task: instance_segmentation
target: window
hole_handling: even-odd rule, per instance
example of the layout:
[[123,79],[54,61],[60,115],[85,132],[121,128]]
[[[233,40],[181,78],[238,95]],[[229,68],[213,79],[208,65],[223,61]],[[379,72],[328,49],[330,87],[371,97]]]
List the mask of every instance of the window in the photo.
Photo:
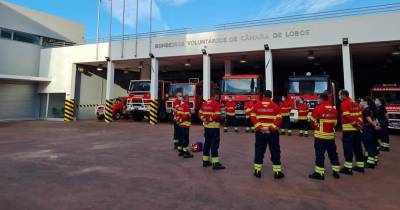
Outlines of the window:
[[1,29],[1,33],[0,36],[1,38],[10,39],[12,38],[12,32],[4,29]]
[[27,42],[25,43],[39,44],[40,42],[40,37],[36,35],[29,34],[18,32],[14,32],[14,36],[13,39],[18,41]]

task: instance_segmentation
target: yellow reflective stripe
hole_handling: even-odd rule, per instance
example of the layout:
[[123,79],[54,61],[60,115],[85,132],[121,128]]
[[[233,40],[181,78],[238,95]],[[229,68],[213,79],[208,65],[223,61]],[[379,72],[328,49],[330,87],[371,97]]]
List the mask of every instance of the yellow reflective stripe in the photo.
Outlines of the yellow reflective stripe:
[[350,112],[346,111],[347,112],[343,112],[342,115],[342,116],[349,115],[350,115]]
[[203,126],[206,128],[219,128],[220,127],[220,123],[215,121],[206,123],[204,121]]
[[218,163],[219,161],[219,157],[212,157],[212,163]]
[[269,102],[262,102],[263,105],[269,105],[271,103]]
[[203,161],[209,161],[209,156],[203,156],[202,160],[203,158]]
[[261,171],[262,169],[262,164],[254,164],[254,169],[257,171]]
[[256,127],[256,128],[262,125],[260,122],[257,123],[253,126]]
[[354,163],[345,161],[344,163],[344,167],[347,168],[352,169],[353,164]]
[[332,171],[337,172],[341,171],[340,170],[340,166],[338,165],[332,165]]
[[251,116],[254,117],[257,115],[255,113],[251,113]]
[[361,162],[356,162],[356,166],[359,167],[364,168],[365,164],[366,163],[359,161]]
[[264,115],[260,115],[255,117],[258,119],[272,119],[274,120],[278,117],[274,116],[268,116]]
[[335,119],[320,119],[320,123],[337,123],[337,120]]
[[282,170],[282,166],[280,165],[273,165],[272,168],[273,168],[273,172],[281,172]]
[[183,121],[185,122],[181,122],[179,125],[187,126],[191,126],[191,122],[189,121]]

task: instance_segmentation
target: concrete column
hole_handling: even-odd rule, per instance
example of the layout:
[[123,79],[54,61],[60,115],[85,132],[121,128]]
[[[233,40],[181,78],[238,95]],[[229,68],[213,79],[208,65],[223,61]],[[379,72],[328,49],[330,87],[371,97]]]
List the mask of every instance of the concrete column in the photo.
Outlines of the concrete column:
[[225,60],[225,75],[231,75],[232,73],[232,64],[231,60]]
[[274,93],[273,88],[273,63],[272,54],[271,50],[265,50],[265,89],[267,90],[271,90],[273,94]]
[[66,99],[74,99],[75,97],[76,81],[77,69],[78,71],[77,66],[77,64],[72,64],[71,77],[70,81],[71,81],[69,89],[69,92],[67,89],[66,94]]
[[140,79],[143,80],[149,80],[151,79],[151,75],[150,71],[151,73],[150,69],[151,67],[148,68],[144,67],[141,69],[140,75]]
[[208,100],[210,98],[211,94],[211,63],[210,56],[207,54],[203,55],[203,98],[204,100]]
[[159,68],[159,62],[157,58],[151,58],[151,78],[150,95],[152,100],[157,100],[158,98],[158,86]]
[[113,98],[113,94],[114,78],[115,69],[114,64],[112,61],[109,61],[107,64],[107,73],[106,90],[106,100],[109,100]]
[[353,68],[352,67],[352,59],[350,49],[350,45],[348,44],[344,45],[342,45],[342,50],[343,66],[344,86],[345,89],[349,91],[349,93],[350,97],[354,99],[355,95],[354,90]]

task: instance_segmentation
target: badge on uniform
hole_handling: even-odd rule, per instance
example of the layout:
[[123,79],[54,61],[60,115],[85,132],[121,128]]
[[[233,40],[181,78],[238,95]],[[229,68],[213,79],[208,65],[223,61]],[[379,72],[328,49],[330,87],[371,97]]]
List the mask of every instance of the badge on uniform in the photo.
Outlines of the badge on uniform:
[[203,148],[203,143],[199,141],[193,144],[192,145],[192,151],[195,152],[201,152]]

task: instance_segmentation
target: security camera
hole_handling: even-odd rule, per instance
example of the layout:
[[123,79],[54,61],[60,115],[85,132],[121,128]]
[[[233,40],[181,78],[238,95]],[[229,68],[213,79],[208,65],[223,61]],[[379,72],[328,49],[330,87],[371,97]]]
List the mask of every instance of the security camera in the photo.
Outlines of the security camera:
[[110,61],[110,57],[105,57],[106,61],[109,62]]

